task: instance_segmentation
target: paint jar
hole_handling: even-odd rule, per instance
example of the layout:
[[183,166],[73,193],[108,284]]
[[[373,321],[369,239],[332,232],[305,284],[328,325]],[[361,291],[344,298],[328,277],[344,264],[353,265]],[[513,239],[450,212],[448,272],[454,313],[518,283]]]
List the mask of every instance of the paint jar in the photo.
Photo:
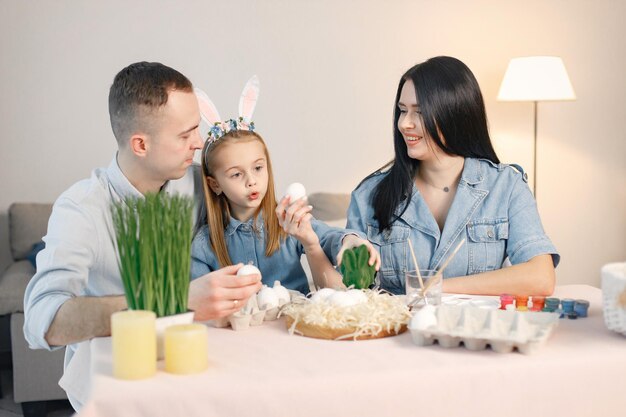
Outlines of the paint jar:
[[562,309],[564,314],[569,314],[574,312],[574,305],[575,301],[572,299],[567,298],[561,300]]
[[555,312],[559,307],[560,302],[559,298],[549,297],[550,298],[545,298],[544,307],[542,311],[551,312]]
[[501,301],[500,309],[505,310],[506,310],[507,305],[514,305],[514,303],[515,299],[513,295],[507,294],[501,294],[500,297],[500,303]]
[[560,318],[564,318],[567,317],[570,319],[576,319],[577,317],[576,313],[574,311],[574,306],[575,300],[566,298],[561,300],[561,308],[562,306]]
[[516,296],[516,307],[517,311],[528,311],[528,305],[527,307],[528,301],[529,296],[518,296],[520,295]]
[[531,310],[534,311],[542,311],[544,307],[545,303],[545,297],[541,296],[532,296],[532,306]]
[[579,317],[587,317],[588,315],[589,301],[580,299],[579,300],[575,300],[574,307],[574,311],[577,315]]

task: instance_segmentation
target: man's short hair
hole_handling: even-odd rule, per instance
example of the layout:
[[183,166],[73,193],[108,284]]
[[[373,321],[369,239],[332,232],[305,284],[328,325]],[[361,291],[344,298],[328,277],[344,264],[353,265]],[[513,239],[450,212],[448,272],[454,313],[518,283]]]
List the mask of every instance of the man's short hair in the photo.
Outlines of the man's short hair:
[[130,65],[119,72],[115,77],[109,93],[109,112],[112,129],[119,145],[123,145],[130,136],[139,131],[146,133],[153,133],[156,120],[153,116],[156,111],[167,103],[169,91],[175,90],[193,92],[192,83],[181,73],[169,67],[157,62],[139,62]]

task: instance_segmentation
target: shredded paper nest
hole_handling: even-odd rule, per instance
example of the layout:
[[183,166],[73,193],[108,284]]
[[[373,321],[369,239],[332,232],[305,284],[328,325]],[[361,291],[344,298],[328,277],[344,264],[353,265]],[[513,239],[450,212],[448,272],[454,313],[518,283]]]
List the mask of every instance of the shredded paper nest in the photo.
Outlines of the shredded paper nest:
[[313,302],[305,298],[297,299],[283,308],[281,314],[287,317],[287,323],[290,334],[295,333],[310,337],[339,340],[359,340],[385,337],[398,334],[404,331],[411,316],[409,310],[401,298],[372,290],[363,290],[367,297],[367,302],[345,307],[333,306],[328,301]]

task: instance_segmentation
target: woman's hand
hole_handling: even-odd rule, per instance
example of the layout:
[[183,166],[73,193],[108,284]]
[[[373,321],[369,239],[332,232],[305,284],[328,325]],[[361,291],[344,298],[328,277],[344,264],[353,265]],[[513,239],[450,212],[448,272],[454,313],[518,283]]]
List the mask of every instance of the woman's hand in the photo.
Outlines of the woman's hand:
[[311,224],[312,215],[311,214],[312,206],[306,204],[307,202],[305,198],[300,199],[290,204],[290,197],[286,195],[279,203],[275,211],[280,225],[286,233],[294,237],[301,242],[305,249],[305,251],[319,247],[319,239],[317,235],[314,231]]
[[343,254],[346,250],[350,249],[364,245],[367,247],[370,257],[368,263],[370,265],[375,265],[375,270],[378,271],[380,267],[381,263],[381,258],[379,253],[368,240],[363,239],[353,234],[349,234],[344,237],[341,248],[337,256],[337,264],[341,265]]
[[238,276],[236,274],[243,264],[228,266],[199,277],[191,281],[189,292],[189,308],[195,311],[194,319],[198,321],[204,321],[228,316],[244,307],[248,301],[261,287],[261,276],[257,274]]

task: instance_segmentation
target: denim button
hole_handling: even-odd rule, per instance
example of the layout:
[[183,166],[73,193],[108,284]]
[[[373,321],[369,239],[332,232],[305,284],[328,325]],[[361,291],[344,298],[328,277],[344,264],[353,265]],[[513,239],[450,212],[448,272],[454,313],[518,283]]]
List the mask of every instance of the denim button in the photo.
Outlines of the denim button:
[[487,235],[489,238],[493,238],[494,237],[494,233],[492,229],[490,229],[489,231],[488,229]]

